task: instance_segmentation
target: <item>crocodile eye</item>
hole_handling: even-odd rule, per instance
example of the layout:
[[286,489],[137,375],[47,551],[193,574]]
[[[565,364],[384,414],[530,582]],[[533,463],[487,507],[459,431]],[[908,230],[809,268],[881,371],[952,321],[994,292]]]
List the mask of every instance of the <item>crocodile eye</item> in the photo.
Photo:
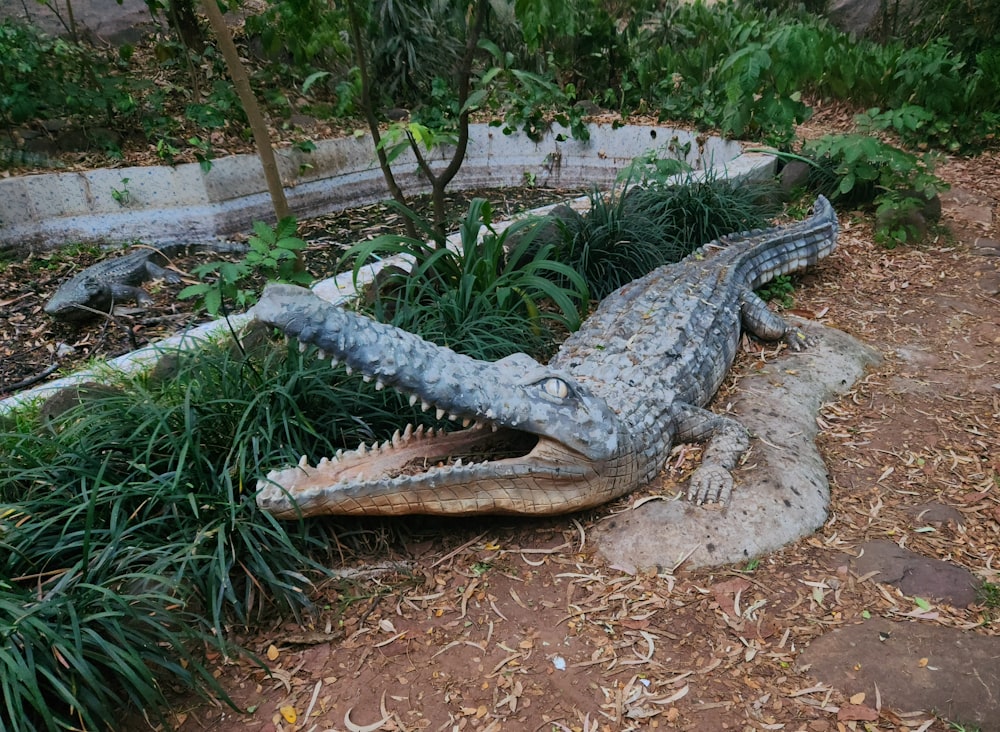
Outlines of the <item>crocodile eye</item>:
[[563,380],[553,377],[545,380],[542,386],[544,390],[548,395],[561,399],[566,398],[569,394],[569,387]]

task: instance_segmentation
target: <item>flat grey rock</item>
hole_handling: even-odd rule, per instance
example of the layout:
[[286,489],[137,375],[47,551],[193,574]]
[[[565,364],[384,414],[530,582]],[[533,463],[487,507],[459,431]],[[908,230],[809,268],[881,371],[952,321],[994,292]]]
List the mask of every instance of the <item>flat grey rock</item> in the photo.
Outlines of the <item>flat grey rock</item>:
[[878,540],[867,542],[859,547],[861,554],[850,562],[854,571],[859,576],[877,572],[873,579],[878,582],[895,585],[905,594],[912,597],[930,598],[945,602],[956,607],[966,607],[974,602],[979,582],[971,572],[963,567],[941,560],[925,556],[901,547],[891,541]]
[[731,411],[749,430],[753,438],[746,466],[733,473],[737,483],[730,502],[726,507],[696,506],[685,500],[651,501],[605,520],[591,534],[600,554],[610,564],[629,572],[644,567],[672,567],[686,557],[686,566],[707,566],[741,562],[774,550],[816,530],[826,520],[829,497],[827,470],[815,445],[817,412],[824,401],[847,390],[879,356],[870,348],[840,331],[804,322],[798,325],[817,342],[803,352],[784,354],[741,382]]
[[964,515],[954,507],[939,503],[929,502],[915,506],[903,508],[904,512],[913,517],[916,525],[944,525],[965,526],[965,520]]
[[874,705],[877,693],[883,705],[901,711],[926,711],[938,714],[955,723],[978,726],[982,732],[1000,732],[1000,638],[947,627],[911,622],[895,622],[879,618],[856,625],[840,628],[815,639],[800,654],[797,665],[818,680],[834,687],[848,697],[861,692],[866,695],[865,704]]

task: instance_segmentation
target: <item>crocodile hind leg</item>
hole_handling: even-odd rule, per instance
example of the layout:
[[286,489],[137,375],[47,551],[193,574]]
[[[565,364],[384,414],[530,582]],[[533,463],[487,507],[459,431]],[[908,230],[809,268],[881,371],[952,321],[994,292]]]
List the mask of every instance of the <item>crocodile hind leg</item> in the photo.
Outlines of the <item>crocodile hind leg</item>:
[[700,505],[706,502],[728,502],[733,486],[731,471],[749,447],[749,437],[746,429],[737,421],[691,405],[683,405],[676,418],[678,442],[706,442],[701,465],[691,476],[688,491],[688,498]]
[[796,351],[801,350],[809,344],[807,336],[769,308],[765,302],[751,290],[747,289],[740,295],[740,310],[743,327],[749,332],[761,339],[772,341],[782,340],[791,348]]

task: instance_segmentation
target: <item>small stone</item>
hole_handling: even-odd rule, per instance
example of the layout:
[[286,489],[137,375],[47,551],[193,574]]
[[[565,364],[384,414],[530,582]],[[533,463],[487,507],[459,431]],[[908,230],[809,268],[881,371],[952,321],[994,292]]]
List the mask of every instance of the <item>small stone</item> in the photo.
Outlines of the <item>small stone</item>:
[[851,562],[856,574],[861,575],[877,572],[874,576],[875,581],[896,586],[905,594],[913,597],[932,598],[959,607],[965,607],[975,602],[978,583],[974,575],[963,567],[940,560],[924,556],[903,548],[890,541],[879,540],[867,542],[859,547],[861,554]]
[[991,257],[1000,257],[1000,241],[994,239],[983,237],[978,237],[974,243],[972,252],[977,255]]
[[841,627],[814,640],[803,650],[797,662],[800,668],[819,681],[832,686],[848,697],[863,692],[870,703],[878,694],[883,706],[906,711],[933,711],[948,719],[956,719],[978,726],[982,732],[1000,732],[1000,697],[992,691],[1000,687],[1000,638],[970,631],[918,622],[894,622],[879,617],[860,624]]
[[1000,272],[995,271],[986,273],[977,279],[977,283],[980,289],[987,293],[987,295],[992,296],[1000,294]]
[[923,524],[965,526],[964,515],[953,507],[939,503],[930,502],[903,509],[906,513],[911,515],[918,523]]
[[779,185],[782,194],[785,199],[789,199],[796,190],[807,187],[811,170],[811,166],[803,161],[793,160],[786,164],[778,175]]

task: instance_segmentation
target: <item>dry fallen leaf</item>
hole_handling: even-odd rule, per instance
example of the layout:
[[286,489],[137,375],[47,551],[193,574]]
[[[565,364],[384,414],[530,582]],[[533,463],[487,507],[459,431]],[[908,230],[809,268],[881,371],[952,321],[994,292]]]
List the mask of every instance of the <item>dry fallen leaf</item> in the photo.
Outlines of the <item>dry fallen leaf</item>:
[[859,705],[863,703],[866,697],[866,693],[862,692],[852,695],[849,700],[852,705]]
[[277,660],[280,654],[279,650],[275,645],[270,644],[266,652],[267,659],[272,661]]
[[283,719],[290,724],[294,724],[297,720],[297,713],[294,707],[290,705],[287,705],[280,707],[279,711]]

